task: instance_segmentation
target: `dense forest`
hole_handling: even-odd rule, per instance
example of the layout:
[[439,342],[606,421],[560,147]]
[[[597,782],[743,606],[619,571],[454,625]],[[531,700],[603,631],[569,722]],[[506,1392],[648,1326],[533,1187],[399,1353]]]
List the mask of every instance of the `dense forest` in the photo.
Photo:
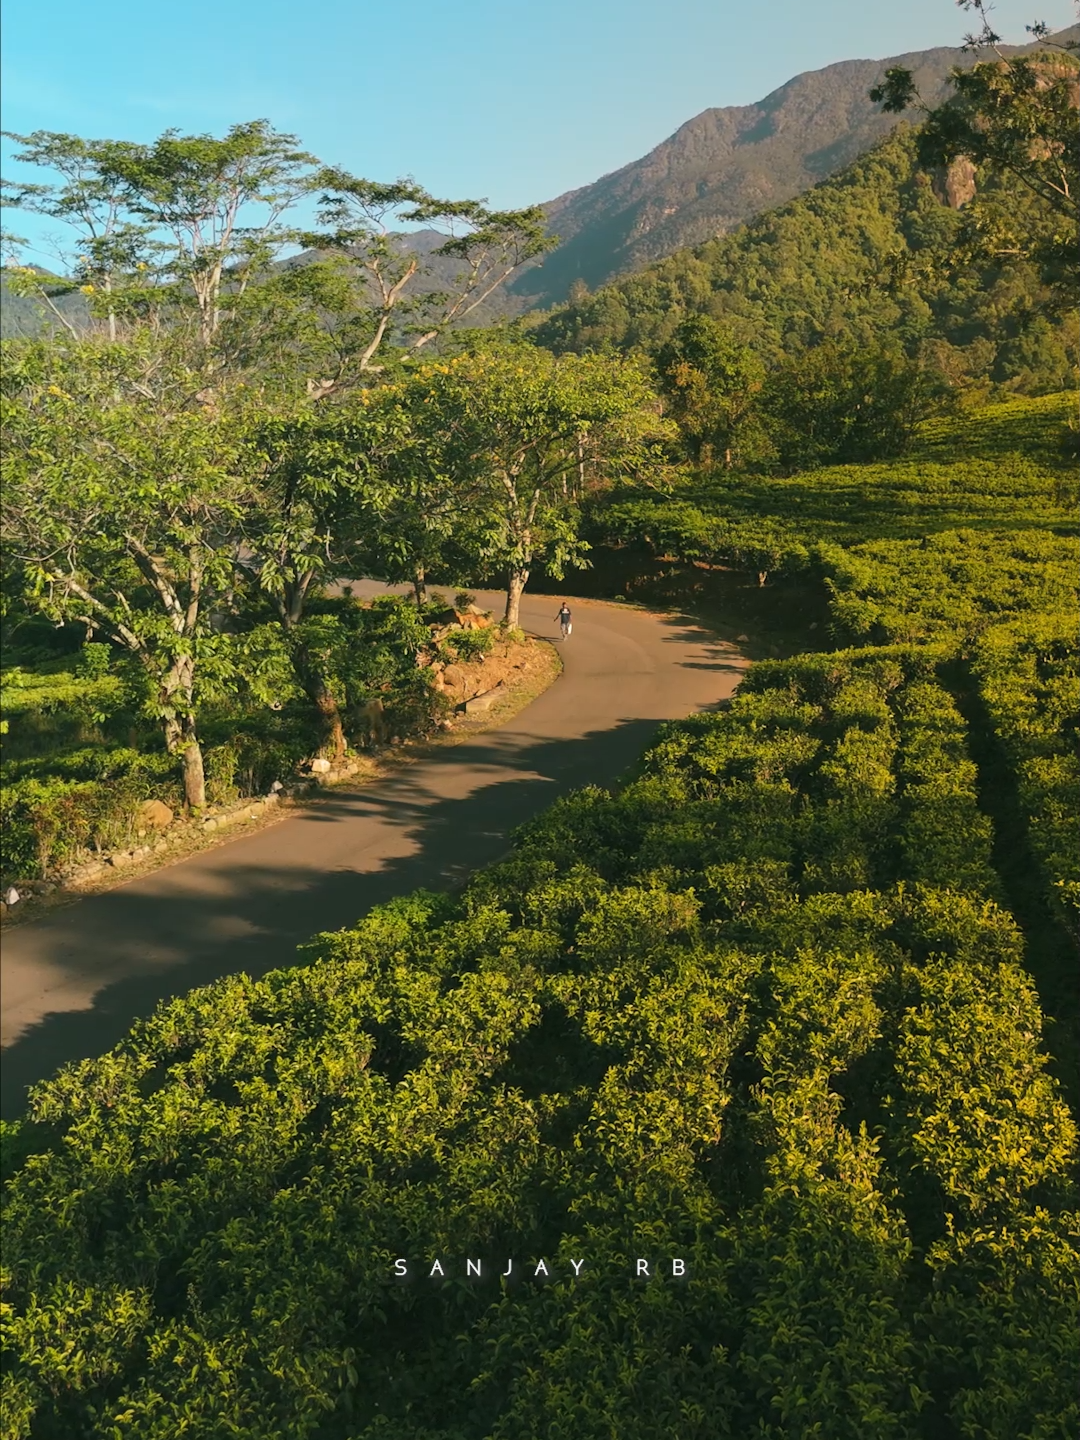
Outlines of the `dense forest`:
[[[74,859],[129,839],[147,798],[197,817],[214,798],[263,794],[307,761],[375,745],[361,719],[376,700],[401,733],[428,734],[444,712],[433,666],[496,643],[432,590],[503,579],[507,637],[530,579],[579,575],[635,599],[663,592],[704,602],[723,580],[789,608],[787,658],[755,662],[732,702],[662,728],[619,787],[571,793],[519,831],[509,856],[451,893],[409,894],[301,948],[296,965],[262,976],[232,975],[163,1004],[112,1050],[34,1085],[22,1120],[4,1123],[3,1439],[496,1440],[502,1437],[1066,1440],[1080,1425],[1075,964],[1080,881],[1075,410],[1065,245],[1075,190],[1075,64],[1066,56],[975,65],[948,103],[808,195],[739,231],[514,331],[469,329],[475,305],[547,244],[537,217],[368,182],[323,165],[263,123],[141,146],[40,133],[20,143],[59,180],[20,198],[82,224],[70,280],[93,324],[4,342],[3,880],[59,878]],[[400,217],[443,225],[455,282],[439,291],[388,229]],[[311,264],[285,266],[287,197],[318,196]],[[980,194],[956,209],[934,193],[960,152],[978,160]],[[334,583],[359,574],[410,585],[411,595],[361,603]],[[10,282],[48,310],[52,283],[22,266]],[[913,104],[910,77],[894,71],[881,102]]]
[[[955,202],[971,195],[949,183],[949,171],[920,164],[916,131],[897,132],[837,176],[730,234],[671,256],[536,320],[535,340],[558,351],[610,346],[655,350],[669,340],[686,317],[700,314],[721,321],[734,340],[748,345],[770,363],[830,339],[921,354],[956,383],[1039,394],[1075,384],[1078,326],[1072,305],[1048,306],[1051,292],[1040,264],[973,245],[971,211]],[[1018,210],[1034,228],[1046,221],[1038,200],[1013,179],[989,176],[983,181],[985,205],[995,213]]]

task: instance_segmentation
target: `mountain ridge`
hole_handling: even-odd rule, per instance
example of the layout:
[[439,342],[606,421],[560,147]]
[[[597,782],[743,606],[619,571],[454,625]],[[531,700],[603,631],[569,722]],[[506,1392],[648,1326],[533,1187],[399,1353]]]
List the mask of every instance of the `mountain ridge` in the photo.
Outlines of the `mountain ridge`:
[[[506,308],[514,313],[561,303],[577,281],[592,289],[653,261],[731,230],[767,210],[780,206],[853,162],[904,121],[871,102],[868,92],[890,66],[910,68],[925,99],[932,105],[944,100],[952,67],[975,65],[987,51],[965,52],[957,47],[937,47],[874,60],[845,60],[794,76],[762,99],[747,106],[712,107],[691,118],[649,152],[593,182],[543,203],[551,229],[561,237],[558,248],[514,277],[507,288]],[[1000,48],[1006,56],[1043,48],[1042,41]],[[1072,26],[1050,39],[1057,42],[1080,35],[1080,26]]]

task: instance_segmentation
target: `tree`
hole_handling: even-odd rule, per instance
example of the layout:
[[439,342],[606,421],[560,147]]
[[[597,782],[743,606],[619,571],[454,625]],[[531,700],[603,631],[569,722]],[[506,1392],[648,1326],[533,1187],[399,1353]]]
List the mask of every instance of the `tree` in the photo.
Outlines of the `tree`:
[[[381,370],[375,359],[392,335],[409,350],[419,350],[453,327],[462,325],[519,266],[558,243],[545,233],[545,217],[540,206],[517,211],[491,211],[479,200],[448,201],[436,198],[413,181],[382,184],[352,176],[339,168],[326,168],[318,177],[323,190],[317,219],[330,230],[305,234],[304,242],[339,259],[358,278],[361,301],[340,309],[348,344],[342,347],[338,371],[323,382],[324,394],[350,377]],[[437,266],[442,274],[441,289],[425,290],[421,288]],[[423,234],[411,243],[398,226],[425,226]]]
[[186,799],[195,808],[206,803],[202,755],[197,729],[198,692],[203,673],[229,668],[210,620],[232,580],[244,495],[237,476],[235,427],[219,402],[206,402],[191,371],[149,343],[118,345],[86,341],[65,344],[8,342],[4,349],[3,416],[5,432],[3,522],[10,557],[26,576],[31,606],[57,622],[78,621],[127,650],[139,663],[148,685],[148,707],[161,723],[167,750],[182,761]]
[[[1077,232],[1076,206],[1080,193],[1080,62],[1072,52],[1076,44],[1056,45],[1048,41],[1048,27],[1040,23],[1026,27],[1036,40],[1049,43],[1037,53],[1006,56],[990,23],[986,0],[956,0],[963,9],[976,12],[981,29],[966,38],[965,50],[990,49],[996,58],[951,71],[952,93],[944,103],[931,109],[920,96],[911,71],[899,66],[888,70],[882,83],[870,91],[870,98],[892,114],[914,109],[924,117],[918,140],[919,159],[928,166],[948,166],[960,160],[998,175],[1013,176],[1038,202],[1043,215],[1010,216],[993,207],[975,207],[973,228],[981,228],[987,248],[993,252],[1031,254],[1042,260],[1056,279],[1072,274]],[[1015,224],[1016,218],[1028,221],[1021,231]]]
[[483,475],[477,467],[463,468],[460,446],[460,420],[432,399],[432,380],[444,372],[436,365],[411,371],[397,382],[363,392],[362,402],[372,430],[368,442],[370,459],[379,476],[378,502],[369,508],[358,558],[361,573],[412,585],[418,607],[426,601],[428,576],[436,570],[457,569],[483,551],[488,515]]
[[335,406],[310,405],[287,412],[255,414],[244,435],[243,462],[250,485],[244,528],[243,572],[254,578],[260,591],[268,597],[284,634],[296,677],[324,721],[328,739],[338,757],[344,752],[345,740],[338,696],[305,620],[309,600],[321,585],[350,572],[352,559],[386,501],[390,484],[375,462],[375,451],[388,449],[404,427],[392,406],[368,407],[369,393],[363,392],[346,404]]
[[[209,344],[221,323],[224,291],[235,300],[254,275],[267,266],[293,234],[283,225],[282,217],[311,187],[317,161],[298,147],[294,136],[277,133],[264,119],[233,126],[222,139],[167,131],[152,144],[88,139],[45,131],[9,136],[23,147],[14,158],[55,171],[62,177],[62,184],[6,185],[9,205],[50,215],[75,226],[84,255],[78,258],[92,294],[97,283],[111,296],[119,274],[139,278],[144,299],[194,301],[202,343]],[[114,308],[109,307],[110,338],[115,338]]]
[[[319,397],[380,369],[375,356],[392,341],[416,350],[469,319],[516,268],[557,242],[545,234],[543,210],[493,211],[477,200],[439,200],[411,180],[383,184],[320,163],[297,142],[262,119],[235,125],[221,138],[167,131],[151,145],[93,140],[47,131],[11,136],[22,148],[14,158],[58,173],[59,183],[5,185],[9,205],[46,214],[75,227],[82,259],[67,256],[73,282],[92,295],[100,285],[112,293],[121,273],[138,284],[141,301],[173,305],[172,325],[187,306],[193,306],[203,347],[216,347],[215,365],[254,360],[260,341],[259,324],[269,326],[273,345],[288,344],[285,319],[300,327],[314,371],[298,377]],[[304,231],[286,223],[290,211],[308,195],[318,195],[319,230]],[[314,251],[282,271],[276,265],[289,244],[300,242]],[[223,335],[222,320],[242,313],[244,323],[238,344]],[[414,244],[399,229],[418,224],[427,228]],[[114,308],[107,309],[115,338]],[[251,304],[252,290],[265,289]]]
[[[149,227],[128,214],[126,187],[116,172],[117,165],[135,146],[125,142],[87,140],[60,132],[37,131],[30,135],[2,132],[22,147],[15,159],[52,170],[61,177],[60,183],[20,183],[0,181],[0,189],[6,205],[58,220],[75,231],[75,253],[61,251],[58,257],[69,279],[60,282],[60,293],[77,288],[89,297],[99,294],[110,340],[117,339],[117,290],[143,276],[151,249]],[[40,298],[69,333],[74,328],[52,302],[57,289],[56,277],[47,277],[29,267],[15,267],[8,272],[8,283],[18,276],[23,290]]]
[[888,458],[903,453],[915,435],[918,424],[940,406],[943,396],[943,379],[921,363],[889,350],[865,352],[842,342],[828,341],[793,357],[769,374],[762,393],[762,411],[771,441],[782,467],[799,470],[821,464],[855,462]]
[[189,291],[194,300],[202,342],[209,345],[221,324],[225,291],[230,299],[241,296],[253,277],[265,269],[295,233],[283,224],[283,215],[315,187],[315,157],[299,149],[296,137],[275,131],[265,119],[234,125],[221,140],[208,135],[182,136],[175,130],[166,131],[150,146],[125,146],[106,164],[105,177],[121,182],[129,209],[155,232],[170,236],[170,247],[162,262],[160,276]]
[[692,316],[681,322],[671,340],[660,348],[655,359],[669,414],[677,421],[694,460],[708,469],[717,455],[723,455],[725,467],[730,468],[733,455],[755,427],[755,405],[766,373],[759,357],[748,347],[735,342],[727,328],[710,316]]
[[582,559],[587,547],[578,534],[579,506],[586,490],[622,476],[653,473],[664,466],[658,443],[671,437],[672,427],[661,419],[657,399],[642,368],[637,363],[596,356],[556,358],[529,346],[471,354],[421,369],[410,381],[430,415],[425,443],[438,458],[438,469],[478,493],[479,531],[473,538],[478,561],[505,569],[507,589],[505,624],[518,625],[520,600],[536,558],[542,558],[550,574],[560,578],[567,564]]

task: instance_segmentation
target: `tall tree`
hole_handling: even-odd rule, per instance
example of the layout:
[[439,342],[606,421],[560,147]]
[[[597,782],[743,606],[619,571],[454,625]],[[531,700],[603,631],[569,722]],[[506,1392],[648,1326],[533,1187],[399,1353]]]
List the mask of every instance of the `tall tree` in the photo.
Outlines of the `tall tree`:
[[338,697],[305,621],[309,599],[323,584],[351,572],[353,558],[369,535],[390,488],[374,459],[375,451],[388,449],[403,426],[393,407],[368,408],[366,391],[346,404],[334,406],[309,405],[289,412],[263,413],[254,416],[244,435],[243,462],[250,484],[244,528],[244,549],[238,565],[268,598],[284,634],[297,679],[326,725],[327,739],[338,757],[344,752],[345,739]]
[[148,344],[111,345],[85,341],[74,343],[5,344],[3,388],[4,476],[2,511],[7,550],[28,579],[30,604],[55,621],[78,621],[127,650],[139,662],[147,682],[149,708],[161,724],[166,748],[182,762],[186,799],[193,808],[206,803],[202,755],[197,726],[200,667],[220,649],[210,616],[230,586],[245,496],[237,475],[235,427],[218,403],[202,400],[190,370]]
[[108,183],[121,183],[128,208],[154,232],[169,237],[169,248],[161,261],[161,277],[189,291],[195,303],[202,342],[209,345],[221,324],[226,286],[229,298],[241,295],[252,278],[263,271],[295,233],[284,225],[284,214],[315,186],[316,160],[298,147],[297,137],[275,131],[265,119],[235,125],[220,139],[207,135],[183,136],[176,130],[167,131],[150,146],[122,146],[108,161],[103,172]]
[[144,279],[153,249],[149,225],[130,215],[126,185],[117,172],[117,164],[137,147],[127,142],[88,140],[62,132],[38,131],[25,135],[4,131],[4,135],[21,146],[14,159],[52,171],[60,179],[49,182],[13,182],[0,179],[0,193],[6,206],[34,213],[62,223],[72,234],[71,242],[56,255],[64,275],[60,281],[30,267],[9,267],[6,281],[18,291],[37,296],[69,333],[76,333],[72,323],[54,303],[55,296],[77,289],[89,297],[98,294],[109,338],[117,339],[118,290]]
[[757,420],[755,408],[765,375],[763,362],[752,350],[734,340],[729,330],[711,316],[691,316],[680,323],[671,340],[657,351],[656,364],[668,410],[679,426],[694,460],[709,468],[720,458],[729,469],[744,440],[748,440]]
[[959,161],[993,175],[1013,177],[1038,203],[1036,207],[976,205],[972,212],[972,235],[981,234],[987,249],[996,254],[1029,254],[1045,264],[1050,280],[1075,288],[1074,258],[1077,236],[1077,204],[1080,199],[1080,66],[1075,43],[1054,44],[1044,23],[1026,27],[1044,47],[1033,53],[1006,55],[992,26],[986,0],[956,0],[961,8],[975,13],[980,28],[965,39],[965,50],[992,52],[994,58],[951,71],[952,94],[941,104],[931,108],[919,94],[912,72],[903,67],[892,67],[869,95],[889,113],[915,110],[923,119],[918,138],[919,159],[928,166],[949,166]]
[[[47,131],[11,136],[21,147],[14,158],[60,177],[45,183],[5,183],[8,205],[44,213],[74,228],[79,256],[67,255],[68,280],[91,294],[101,287],[111,295],[121,271],[139,283],[143,300],[193,307],[201,344],[216,347],[215,364],[255,364],[265,338],[276,356],[292,347],[294,359],[312,367],[299,379],[318,397],[378,374],[388,345],[419,350],[453,327],[471,322],[484,302],[519,267],[552,246],[540,208],[496,212],[477,200],[440,200],[411,180],[380,184],[319,163],[293,136],[276,131],[265,119],[234,125],[222,138],[167,131],[151,144],[93,140]],[[318,230],[300,230],[289,223],[291,210],[307,196],[317,197]],[[313,251],[282,271],[276,265],[290,244],[299,242]],[[52,291],[27,267],[22,283],[48,303]],[[242,320],[235,341],[221,327],[226,314]],[[404,232],[419,226],[425,231],[414,243]]]
[[919,423],[941,406],[944,383],[939,373],[893,349],[865,351],[846,343],[831,340],[793,356],[768,375],[762,392],[761,411],[777,458],[786,469],[801,469],[823,464],[866,461],[900,455],[912,441]]
[[[339,347],[338,369],[322,382],[322,393],[384,368],[379,357],[391,339],[407,350],[420,350],[454,327],[461,327],[514,271],[558,242],[545,232],[545,218],[540,206],[516,211],[492,211],[476,200],[451,201],[437,198],[412,181],[383,184],[352,176],[341,169],[325,168],[318,177],[323,190],[317,215],[323,230],[304,234],[305,242],[337,261],[358,280],[358,292],[349,306],[339,306],[338,330],[345,343]],[[411,240],[402,227],[423,226],[424,234]]]
[[518,625],[521,597],[536,559],[542,558],[550,574],[560,577],[568,563],[581,559],[588,548],[579,535],[579,505],[586,488],[663,469],[662,442],[670,438],[674,428],[659,415],[659,402],[640,364],[596,356],[556,358],[531,346],[475,353],[420,369],[410,380],[429,415],[427,444],[438,454],[440,469],[478,492],[478,529],[473,538],[478,561],[501,567],[506,575],[505,624]]

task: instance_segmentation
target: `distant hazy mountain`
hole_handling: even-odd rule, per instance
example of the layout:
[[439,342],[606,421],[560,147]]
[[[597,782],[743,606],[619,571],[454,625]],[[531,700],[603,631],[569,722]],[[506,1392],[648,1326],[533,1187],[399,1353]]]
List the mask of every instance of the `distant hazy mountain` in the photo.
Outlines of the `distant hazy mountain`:
[[[517,312],[562,302],[576,280],[593,289],[616,276],[730,230],[762,212],[777,207],[848,165],[885,136],[899,122],[896,116],[883,114],[867,94],[889,66],[902,65],[914,72],[921,94],[933,104],[944,98],[948,73],[956,65],[972,65],[979,57],[945,47],[876,60],[850,60],[798,75],[754,105],[706,109],[647,155],[590,184],[545,204],[551,230],[562,239],[558,249],[510,282],[510,308]],[[1073,27],[1055,39],[1080,36],[1080,27]],[[1032,47],[1004,47],[1009,54]]]
[[[13,294],[8,287],[2,269],[0,269],[0,338],[41,335],[44,331],[63,328],[39,300]],[[85,297],[75,291],[55,298],[54,304],[69,323],[81,329],[88,323],[89,315]]]

